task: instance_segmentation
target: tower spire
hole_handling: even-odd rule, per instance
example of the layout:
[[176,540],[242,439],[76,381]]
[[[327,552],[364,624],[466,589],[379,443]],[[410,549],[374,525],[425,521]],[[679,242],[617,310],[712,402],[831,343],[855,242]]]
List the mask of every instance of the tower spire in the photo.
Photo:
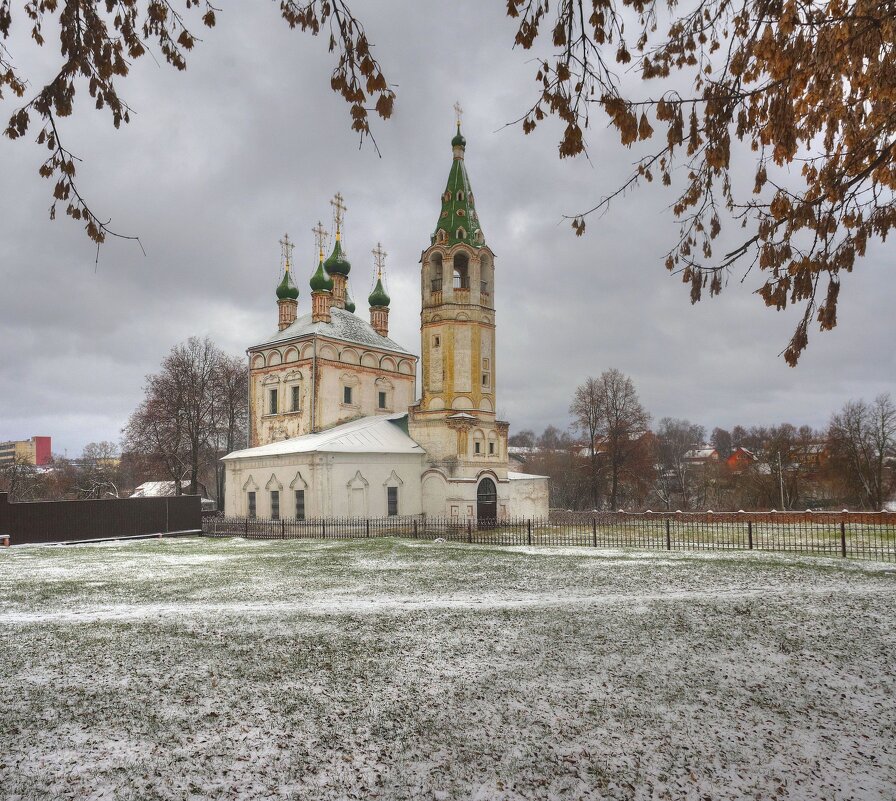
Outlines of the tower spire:
[[310,279],[312,302],[312,322],[330,322],[331,292],[333,288],[333,280],[327,276],[324,267],[324,249],[327,236],[327,232],[320,221],[312,231],[315,235],[316,243],[318,247],[319,261],[317,269]]
[[333,283],[333,289],[331,299],[331,304],[339,308],[345,308],[346,302],[346,295],[347,279],[351,266],[343,251],[341,243],[341,231],[346,209],[341,193],[337,192],[330,202],[334,209],[335,232],[335,241],[333,251],[324,263],[324,267],[332,279]]
[[449,247],[461,242],[477,249],[482,247],[485,242],[475,207],[473,194],[465,166],[464,157],[466,141],[461,132],[461,118],[463,111],[459,103],[454,103],[457,127],[457,132],[451,141],[454,157],[445,190],[442,195],[441,210],[436,229],[431,238],[432,244],[438,244]]
[[297,310],[297,300],[299,292],[292,280],[290,273],[291,258],[294,245],[289,239],[288,233],[278,242],[281,246],[281,255],[284,265],[284,271],[282,279],[276,290],[276,295],[278,299],[278,322],[279,330],[285,329],[295,321]]
[[376,273],[376,284],[368,299],[370,307],[370,322],[375,331],[382,336],[388,336],[388,321],[390,298],[385,289],[382,282],[385,260],[387,253],[382,249],[382,245],[378,242],[376,247],[372,251],[374,258]]

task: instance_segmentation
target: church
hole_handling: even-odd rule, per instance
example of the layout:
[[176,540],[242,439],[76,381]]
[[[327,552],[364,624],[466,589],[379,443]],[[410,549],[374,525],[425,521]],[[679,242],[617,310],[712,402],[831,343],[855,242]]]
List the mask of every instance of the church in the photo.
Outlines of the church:
[[324,227],[317,225],[318,265],[310,280],[311,313],[298,316],[298,290],[293,279],[288,237],[284,243],[285,269],[277,289],[278,331],[249,349],[249,448],[225,455],[226,515],[273,518],[377,517],[411,515],[492,521],[513,517],[546,517],[548,513],[548,478],[508,471],[508,422],[496,420],[495,259],[482,231],[464,161],[466,144],[459,123],[451,143],[453,158],[436,226],[421,257],[421,389],[417,391],[418,357],[389,338],[389,297],[383,283],[384,253],[380,245],[375,249],[376,283],[368,298],[369,322],[359,315],[346,287],[351,266],[340,241],[344,207],[340,194],[335,197],[335,243],[326,260]]

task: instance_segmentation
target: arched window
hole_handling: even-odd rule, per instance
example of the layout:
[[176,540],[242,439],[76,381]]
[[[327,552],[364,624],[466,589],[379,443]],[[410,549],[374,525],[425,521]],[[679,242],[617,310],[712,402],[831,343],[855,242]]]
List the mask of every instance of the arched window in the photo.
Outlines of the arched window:
[[466,230],[462,227],[458,227],[456,234],[456,238],[462,240],[466,240]]
[[469,259],[466,253],[460,252],[454,255],[453,264],[453,285],[455,289],[470,289],[469,274]]
[[457,201],[463,201],[464,199],[464,192],[460,189],[457,193],[456,197]]
[[430,255],[430,266],[431,288],[431,292],[438,292],[442,291],[443,281],[443,261],[442,254],[435,252]]

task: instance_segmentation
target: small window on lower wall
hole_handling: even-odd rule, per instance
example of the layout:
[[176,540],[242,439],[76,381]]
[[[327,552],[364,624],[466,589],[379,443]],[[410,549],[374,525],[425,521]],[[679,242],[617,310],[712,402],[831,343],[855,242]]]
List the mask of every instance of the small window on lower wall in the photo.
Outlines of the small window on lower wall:
[[489,455],[494,455],[495,453],[495,444],[494,442],[490,442],[488,443],[489,447]]
[[296,507],[295,518],[298,520],[305,520],[305,490],[295,490],[295,503]]
[[278,390],[274,388],[268,391],[268,414],[274,415],[278,413]]
[[386,403],[387,399],[386,392],[380,391],[378,394],[378,409],[386,409]]
[[387,512],[388,516],[398,516],[398,487],[387,487]]
[[256,493],[253,491],[249,491],[247,494],[247,502],[248,518],[256,518]]
[[352,404],[352,387],[348,386],[343,386],[343,403],[347,405]]
[[271,520],[280,520],[280,502],[279,491],[271,491]]
[[301,407],[300,406],[300,385],[292,385],[291,388],[291,411],[299,411]]

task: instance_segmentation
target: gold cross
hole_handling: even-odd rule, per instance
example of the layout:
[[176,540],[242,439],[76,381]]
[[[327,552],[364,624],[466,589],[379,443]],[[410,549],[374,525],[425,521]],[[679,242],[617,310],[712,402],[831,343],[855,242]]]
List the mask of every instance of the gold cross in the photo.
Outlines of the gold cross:
[[284,257],[286,269],[288,270],[291,262],[293,250],[295,246],[290,240],[287,232],[279,242],[281,246],[282,257]]
[[453,106],[456,116],[456,120],[458,128],[461,124],[461,121],[463,110],[458,100]]
[[375,259],[375,263],[377,268],[377,277],[381,279],[384,266],[385,258],[388,254],[383,250],[381,245],[378,241],[376,248],[371,251]]
[[312,229],[318,249],[320,258],[323,259],[324,250],[326,245],[326,241],[328,237],[328,233],[319,220],[317,226]]
[[337,233],[340,231],[344,215],[347,209],[343,201],[343,196],[338,191],[330,202],[334,209],[334,216]]

